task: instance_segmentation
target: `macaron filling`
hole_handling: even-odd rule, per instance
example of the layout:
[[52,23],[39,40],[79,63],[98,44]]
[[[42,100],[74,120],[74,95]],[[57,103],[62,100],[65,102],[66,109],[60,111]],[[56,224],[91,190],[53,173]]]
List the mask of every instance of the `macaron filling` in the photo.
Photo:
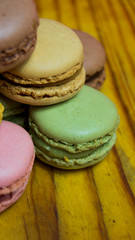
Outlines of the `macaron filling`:
[[1,74],[5,77],[5,79],[6,81],[11,80],[11,81],[19,84],[20,85],[30,85],[39,86],[43,84],[44,85],[53,83],[58,84],[56,83],[62,81],[66,79],[70,81],[70,78],[75,78],[75,77],[82,69],[82,61],[81,61],[78,63],[73,67],[67,71],[58,75],[46,77],[37,77],[33,78],[22,76],[21,77],[13,72],[5,72]]
[[34,136],[34,139],[38,139],[38,141],[41,141],[41,139],[44,143],[45,144],[51,147],[55,147],[57,150],[57,148],[68,152],[72,154],[72,153],[75,154],[82,152],[91,150],[97,148],[105,143],[109,141],[114,134],[119,123],[119,119],[118,121],[115,129],[109,133],[102,137],[98,138],[95,140],[91,141],[91,140],[84,143],[71,144],[71,143],[66,142],[55,139],[53,139],[42,133],[41,131],[34,122],[32,122],[31,118],[29,118],[29,122],[30,130],[31,135]]
[[97,72],[93,75],[90,75],[86,74],[86,81],[92,81],[97,78],[101,77],[103,73],[105,70],[105,68],[102,68],[101,70]]
[[22,40],[22,42],[17,46],[13,48],[11,48],[4,50],[3,51],[0,58],[0,64],[5,66],[13,63],[19,60],[20,57],[28,52],[34,48],[36,41],[37,36],[35,35],[37,35],[35,31],[32,32]]
[[52,165],[57,163],[58,165],[65,166],[73,166],[74,164],[79,166],[83,165],[87,163],[88,164],[89,164],[91,160],[92,162],[97,160],[98,159],[103,157],[106,153],[110,151],[115,142],[116,138],[116,133],[114,132],[112,136],[110,136],[109,140],[103,143],[96,147],[92,147],[88,150],[80,151],[76,153],[71,153],[70,151],[62,149],[57,147],[57,148],[50,145],[43,140],[32,131],[30,131],[30,132],[32,136],[36,151],[36,154],[38,158],[46,159],[51,162],[52,162]]
[[[85,81],[85,73],[84,68],[79,69],[74,75],[68,78],[63,82],[57,82],[59,83],[53,86],[52,84],[51,86],[47,84],[43,85],[41,83],[41,88],[39,84],[38,87],[34,85],[33,86],[25,85],[25,86],[18,83],[15,83],[11,81],[6,79],[2,79],[1,82],[1,89],[5,96],[11,93],[13,94],[11,95],[20,95],[24,97],[27,96],[36,99],[46,98],[53,97],[57,96],[58,97],[66,95],[72,92],[74,92],[81,88]],[[64,89],[63,87],[64,85]]]

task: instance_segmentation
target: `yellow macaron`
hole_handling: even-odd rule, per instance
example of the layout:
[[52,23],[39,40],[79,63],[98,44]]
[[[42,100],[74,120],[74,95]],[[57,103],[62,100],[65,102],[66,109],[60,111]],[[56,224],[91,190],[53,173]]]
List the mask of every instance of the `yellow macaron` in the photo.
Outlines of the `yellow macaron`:
[[0,89],[3,94],[12,99],[26,104],[35,105],[48,105],[53,104],[64,101],[72,97],[80,90],[83,85],[85,81],[85,71],[83,67],[83,47],[81,42],[77,35],[69,28],[63,24],[57,21],[48,19],[40,19],[40,25],[38,29],[37,38],[37,44],[32,54],[28,60],[24,63],[18,67],[7,72],[3,73],[4,78],[1,80],[1,84]]

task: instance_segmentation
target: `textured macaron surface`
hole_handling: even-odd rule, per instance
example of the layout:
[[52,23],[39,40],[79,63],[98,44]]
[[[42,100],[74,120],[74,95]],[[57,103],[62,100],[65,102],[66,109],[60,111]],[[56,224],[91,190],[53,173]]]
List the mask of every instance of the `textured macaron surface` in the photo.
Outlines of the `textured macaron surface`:
[[0,126],[0,189],[10,186],[18,181],[20,181],[27,173],[32,164],[34,156],[34,150],[33,143],[29,134],[21,127],[13,123],[6,121],[3,120]]
[[72,68],[82,60],[83,56],[83,48],[80,40],[72,30],[66,26],[61,23],[54,20],[46,19],[40,19],[40,24],[38,29],[37,38],[37,43],[35,48],[29,60],[24,63],[16,68],[9,72],[15,75],[29,79],[34,78],[44,78],[61,74],[67,71]]
[[83,86],[82,90],[73,98],[60,104],[55,105],[48,107],[30,107],[29,116],[30,132],[32,136],[36,150],[37,157],[43,161],[55,166],[62,168],[69,169],[73,169],[82,168],[96,163],[102,160],[108,153],[111,149],[115,142],[116,138],[116,129],[118,125],[119,121],[119,117],[114,103],[103,94],[94,89],[87,86]]

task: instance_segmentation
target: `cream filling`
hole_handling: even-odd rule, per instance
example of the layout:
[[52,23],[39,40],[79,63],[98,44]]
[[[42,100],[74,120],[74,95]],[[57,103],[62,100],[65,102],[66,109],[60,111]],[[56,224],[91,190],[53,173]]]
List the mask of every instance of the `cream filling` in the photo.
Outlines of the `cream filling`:
[[116,139],[116,133],[114,133],[110,140],[94,150],[94,151],[90,153],[86,152],[86,156],[84,156],[80,158],[74,158],[70,159],[66,156],[63,156],[63,159],[60,159],[56,157],[53,157],[44,152],[42,148],[42,150],[38,148],[40,146],[35,146],[36,154],[36,156],[40,159],[45,162],[47,162],[53,165],[58,165],[62,167],[67,166],[69,167],[77,165],[83,165],[83,166],[87,164],[87,165],[94,161],[98,161],[97,162],[103,159],[108,153],[111,149],[115,143]]
[[41,86],[41,84],[48,84],[53,83],[64,80],[71,77],[79,71],[82,67],[82,61],[80,61],[80,62],[76,64],[73,68],[70,69],[66,72],[60,74],[56,76],[52,76],[43,78],[35,78],[37,77],[33,78],[27,77],[28,78],[20,76],[19,76],[9,72],[6,72],[2,73],[3,76],[8,79],[14,82],[14,83],[18,83],[20,85],[31,85],[33,86],[35,84]]
[[81,70],[76,73],[78,74],[76,74],[70,78],[67,79],[63,84],[54,86],[47,86],[45,85],[40,87],[28,86],[27,85],[25,86],[9,82],[9,81],[5,79],[0,81],[0,88],[2,93],[6,96],[10,95],[9,94],[22,96],[23,97],[30,97],[37,100],[38,99],[48,98],[53,97],[62,97],[68,94],[73,93],[76,91],[78,91],[83,85],[85,81],[85,71],[83,67]]
[[115,133],[117,126],[116,127],[116,128],[106,135],[102,137],[95,140],[84,143],[74,145],[67,142],[59,141],[55,139],[50,138],[41,132],[39,128],[34,122],[33,123],[30,117],[29,119],[29,125],[30,127],[37,136],[47,144],[53,147],[60,149],[62,149],[71,153],[78,153],[84,151],[90,150],[96,148],[105,143],[109,141],[112,135]]

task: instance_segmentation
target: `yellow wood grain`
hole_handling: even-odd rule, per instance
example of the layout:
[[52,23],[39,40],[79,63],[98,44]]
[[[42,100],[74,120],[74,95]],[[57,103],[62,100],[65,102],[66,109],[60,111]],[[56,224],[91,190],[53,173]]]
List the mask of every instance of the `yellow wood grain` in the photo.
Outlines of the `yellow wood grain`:
[[126,0],[61,0],[36,0],[37,7],[40,17],[54,19],[60,21],[70,27],[80,29],[89,33],[101,41],[105,49],[107,57],[106,70],[106,80],[101,89],[117,106],[120,117],[120,125],[117,132],[117,140],[115,145],[109,155],[100,163],[95,166],[85,169],[77,171],[67,171],[59,170],[36,161],[33,169],[29,183],[22,197],[16,204],[0,215],[0,240],[76,240],[135,240],[135,76],[135,65],[134,59],[135,53],[134,34],[135,24],[134,20],[135,4],[133,0],[126,1]]

